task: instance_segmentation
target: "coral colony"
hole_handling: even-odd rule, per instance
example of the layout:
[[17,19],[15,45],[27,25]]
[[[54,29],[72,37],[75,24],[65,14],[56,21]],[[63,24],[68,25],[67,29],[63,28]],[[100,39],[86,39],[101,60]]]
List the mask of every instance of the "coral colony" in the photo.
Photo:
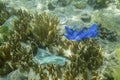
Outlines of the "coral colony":
[[[114,80],[108,77],[112,75],[111,74],[112,69],[106,69],[109,65],[107,64],[110,59],[109,58],[104,56],[104,52],[102,47],[100,46],[99,45],[95,39],[88,39],[90,38],[94,38],[99,37],[102,39],[110,39],[116,37],[116,35],[113,35],[113,31],[109,33],[109,30],[103,28],[99,29],[99,35],[101,36],[98,36],[98,25],[94,24],[88,28],[84,27],[80,30],[77,30],[75,25],[74,24],[73,29],[68,26],[64,26],[66,31],[63,35],[67,38],[66,39],[62,39],[63,37],[59,32],[60,27],[59,22],[60,22],[59,18],[53,15],[44,12],[40,14],[36,13],[32,14],[28,12],[21,9],[19,10],[12,9],[11,11],[7,11],[5,4],[1,3],[0,4],[0,56],[0,80],[2,76],[6,78],[3,80],[21,80],[25,79],[32,80]],[[69,2],[66,4],[62,3],[63,6],[65,6],[70,3]],[[60,1],[70,1],[68,0],[57,0]],[[64,19],[61,20],[64,22]],[[12,79],[12,78],[16,78],[17,79]]]
[[95,24],[94,23],[91,27],[86,30],[86,27],[83,27],[80,31],[71,29],[67,26],[65,26],[65,29],[67,33],[64,34],[65,37],[69,40],[81,41],[81,40],[89,38],[93,38],[97,37],[98,33],[97,28],[98,26]]

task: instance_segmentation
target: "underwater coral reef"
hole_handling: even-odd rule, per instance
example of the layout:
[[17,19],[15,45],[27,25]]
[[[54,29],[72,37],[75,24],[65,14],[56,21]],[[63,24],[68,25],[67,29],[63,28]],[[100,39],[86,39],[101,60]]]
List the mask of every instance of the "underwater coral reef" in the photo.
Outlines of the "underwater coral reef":
[[[99,39],[104,41],[106,38],[108,41],[112,41],[117,40],[117,33],[107,29],[107,28],[101,26],[98,20],[94,22],[96,22],[97,23],[92,23],[90,27],[84,27],[77,29],[72,28],[69,26],[64,25],[64,32],[62,35],[58,32],[61,30],[59,23],[60,23],[60,18],[55,15],[45,12],[40,13],[36,12],[37,13],[32,13],[28,11],[20,9],[18,10],[12,9],[11,11],[7,11],[7,8],[5,3],[0,2],[0,8],[1,6],[0,15],[0,68],[0,79],[11,80],[65,80],[114,80],[114,75],[110,74],[110,72],[113,72],[113,67],[110,66],[116,65],[115,61],[117,62],[116,56],[113,56],[114,52],[112,52],[108,54],[104,51],[104,47],[102,46],[98,43]],[[73,0],[58,0],[58,5],[64,7],[71,4]],[[101,4],[106,4],[107,6],[106,2],[95,2],[94,0],[91,4],[88,0],[89,5],[95,3],[94,8],[98,8]],[[50,10],[55,10],[51,6],[50,2],[48,6]],[[9,23],[9,19],[11,23],[12,21],[12,24]],[[109,65],[108,62],[112,62]],[[77,5],[75,6],[79,5],[81,4],[75,4]],[[96,5],[96,4],[100,4],[100,5]],[[111,38],[115,39],[111,40]],[[113,65],[111,64],[114,63]]]

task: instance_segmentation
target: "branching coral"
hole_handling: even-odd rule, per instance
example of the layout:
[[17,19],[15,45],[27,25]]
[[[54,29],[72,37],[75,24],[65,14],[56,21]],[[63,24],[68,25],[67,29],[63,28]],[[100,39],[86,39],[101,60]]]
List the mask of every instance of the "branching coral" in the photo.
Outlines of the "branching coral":
[[[94,77],[94,73],[92,73],[94,70],[97,74],[97,69],[102,65],[103,59],[102,54],[102,50],[100,46],[93,40],[90,39],[81,41],[81,42],[70,41],[66,40],[62,40],[58,33],[58,27],[59,19],[56,17],[45,13],[39,14],[37,13],[33,15],[25,11],[19,10],[13,15],[16,15],[17,16],[17,20],[14,22],[14,26],[12,34],[11,34],[9,39],[7,42],[3,42],[1,46],[0,44],[0,63],[1,61],[0,68],[0,75],[5,75],[17,69],[22,69],[29,72],[30,67],[31,68],[36,72],[34,73],[39,74],[39,78],[42,80],[51,80],[49,79],[56,80],[60,79],[63,80],[77,80],[77,78],[81,80],[83,79],[86,80],[90,77],[87,75],[91,72],[92,76],[90,78]],[[56,54],[69,59],[69,63],[67,63],[63,66],[52,64],[41,65],[37,64],[32,60],[34,56],[33,55],[36,51],[37,48],[41,48],[43,49],[45,48],[48,47],[48,50],[53,53],[57,53]],[[55,46],[57,48],[56,51],[54,50]],[[77,77],[82,76],[79,78]]]
[[10,15],[6,8],[6,4],[1,2],[0,3],[0,25],[2,25],[10,16]]
[[34,64],[32,60],[32,52],[30,48],[30,50],[26,49],[28,48],[24,46],[23,48],[21,44],[19,41],[15,43],[12,41],[5,43],[4,44],[0,46],[0,52],[1,50],[0,55],[1,53],[0,58],[0,63],[1,61],[0,70],[0,75],[4,75],[9,73],[19,68],[23,68],[23,69],[27,70],[27,68]]
[[[27,40],[30,40],[30,27],[31,29],[30,23],[31,19],[32,19],[28,12],[20,10],[19,10],[13,14],[16,15],[18,19],[15,22],[14,20],[14,25],[12,33],[9,36],[9,40],[6,40],[8,41],[4,43],[3,41],[2,44],[0,47],[0,53],[1,57],[0,58],[0,62],[2,63],[0,67],[1,68],[0,71],[0,75],[4,75],[7,74],[12,71],[16,69],[21,67],[22,65],[22,68],[28,67],[29,63],[30,60],[30,65],[32,65],[31,60],[32,62],[32,52],[31,50],[29,51],[20,44],[23,42],[27,42]],[[8,31],[9,30],[5,30],[9,27],[3,26],[2,25],[1,30],[2,34],[4,30]],[[7,34],[6,32],[3,33]]]
[[[33,47],[31,42],[32,42],[36,44],[37,43],[43,46],[40,47],[43,47],[44,45],[40,43],[44,43],[45,41],[45,46],[50,44],[53,43],[58,36],[56,34],[58,30],[57,27],[57,25],[59,22],[58,18],[57,18],[53,16],[48,16],[48,15],[44,13],[39,15],[37,14],[34,15],[34,19],[32,15],[25,11],[19,10],[15,12],[14,15],[17,16],[17,20],[15,22],[14,20],[14,25],[12,34],[10,34],[10,38],[9,39],[5,44],[3,42],[2,45],[0,47],[0,63],[1,61],[0,68],[0,75],[4,75],[9,73],[15,70],[16,69],[23,68],[24,70],[29,69],[30,65],[31,67],[33,66],[33,69],[37,72],[35,68],[36,66],[33,64],[36,64],[32,61],[33,55],[32,53],[35,53],[34,50],[36,46],[37,45],[33,45]],[[27,42],[30,42],[31,45],[29,45],[31,48],[29,52],[28,49],[29,48],[23,48],[25,47],[20,44],[23,43],[27,44]],[[1,32],[3,32],[6,27],[5,28],[1,27]],[[38,36],[40,37],[35,37]],[[36,32],[37,31],[39,32]]]
[[[63,41],[61,40],[60,44],[55,47],[58,47],[58,49],[56,50],[54,49],[56,48],[52,46],[49,48],[51,52],[56,53],[58,53],[58,55],[64,56],[63,55],[68,58],[72,60],[75,60],[77,56],[78,57],[83,61],[84,61],[87,68],[91,70],[94,70],[100,67],[101,64],[102,66],[102,60],[103,62],[102,55],[102,49],[95,41],[90,39],[91,40],[87,39],[89,40],[84,40],[80,42],[79,42],[64,40]],[[71,36],[72,32],[78,33],[77,32],[76,30],[76,32],[69,29],[68,32]]]
[[12,70],[9,71],[10,66],[5,62],[9,61],[11,59],[10,52],[8,45],[8,43],[6,43],[2,46],[0,46],[0,64],[1,62],[0,67],[0,75],[2,75],[6,74],[6,73],[11,71]]
[[19,10],[14,14],[18,17],[18,21],[17,19],[14,23],[14,28],[15,32],[19,34],[20,37],[18,38],[23,41],[29,40],[30,36],[32,36],[31,29],[31,24],[33,16],[26,11]]
[[4,26],[0,26],[0,42],[4,41],[4,40],[7,35],[8,31],[8,27]]
[[33,16],[35,16],[33,20],[33,32],[32,30],[35,39],[37,42],[39,44],[43,47],[48,46],[46,45],[52,44],[57,41],[58,37],[57,31],[58,33],[58,27],[59,19],[57,17],[50,15],[49,15],[45,13],[39,14],[38,13]]
[[[99,72],[95,71],[101,66],[103,62],[102,49],[95,41],[90,39],[91,40],[87,39],[89,40],[86,40],[79,42],[65,40],[61,41],[59,45],[58,44],[58,48],[54,53],[54,47],[49,48],[52,53],[52,50],[54,54],[55,52],[59,53],[57,55],[63,56],[68,58],[71,62],[71,64],[64,66],[66,67],[65,70],[65,74],[64,72],[65,79],[71,80],[74,79],[81,74],[85,80],[86,80],[91,77],[88,76],[89,72],[91,72],[91,74],[97,77],[99,77],[99,73],[98,75],[95,75]],[[67,76],[65,75],[69,75],[69,77]],[[93,78],[92,76],[91,78]]]
[[[60,51],[60,54],[62,51],[64,55],[69,58],[74,60],[75,57],[79,57],[80,58],[84,61],[85,61],[87,68],[91,70],[97,69],[102,63],[102,51],[101,47],[98,46],[94,40],[84,40],[86,41],[82,41],[79,43],[72,41],[74,42],[64,41],[65,42],[61,45],[62,47]],[[63,52],[67,50],[68,50],[69,50],[70,53],[71,51],[71,56],[66,56],[70,54],[67,52]]]

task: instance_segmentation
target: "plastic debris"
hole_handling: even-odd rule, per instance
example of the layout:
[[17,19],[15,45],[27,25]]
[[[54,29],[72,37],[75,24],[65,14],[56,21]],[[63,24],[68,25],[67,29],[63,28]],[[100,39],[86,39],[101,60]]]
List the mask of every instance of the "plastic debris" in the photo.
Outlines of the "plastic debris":
[[38,48],[37,54],[36,55],[33,59],[33,61],[39,64],[43,64],[41,65],[48,64],[54,64],[63,66],[65,63],[67,59],[63,57],[55,55],[43,49]]
[[70,29],[69,26],[65,26],[65,29],[67,33],[64,34],[65,37],[69,40],[81,41],[81,40],[89,38],[93,38],[97,37],[98,33],[98,29],[96,28],[99,27],[95,24],[93,24],[90,28],[86,29],[88,28],[84,27],[79,31],[77,30]]

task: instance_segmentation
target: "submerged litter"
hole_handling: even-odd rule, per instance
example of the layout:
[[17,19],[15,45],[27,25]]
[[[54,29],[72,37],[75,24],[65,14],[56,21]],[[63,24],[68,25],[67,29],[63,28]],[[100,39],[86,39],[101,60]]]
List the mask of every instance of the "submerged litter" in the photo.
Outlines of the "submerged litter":
[[71,40],[80,41],[84,39],[93,38],[97,37],[98,33],[98,29],[96,28],[99,27],[95,24],[93,24],[90,28],[86,29],[86,27],[83,27],[80,31],[71,29],[70,30],[69,26],[65,26],[65,29],[67,33],[64,34],[65,37],[69,40]]
[[40,48],[39,47],[36,55],[33,59],[33,61],[37,63],[42,65],[47,64],[54,64],[62,66],[65,65],[65,64],[67,60],[65,57],[58,56],[51,53],[43,49]]

